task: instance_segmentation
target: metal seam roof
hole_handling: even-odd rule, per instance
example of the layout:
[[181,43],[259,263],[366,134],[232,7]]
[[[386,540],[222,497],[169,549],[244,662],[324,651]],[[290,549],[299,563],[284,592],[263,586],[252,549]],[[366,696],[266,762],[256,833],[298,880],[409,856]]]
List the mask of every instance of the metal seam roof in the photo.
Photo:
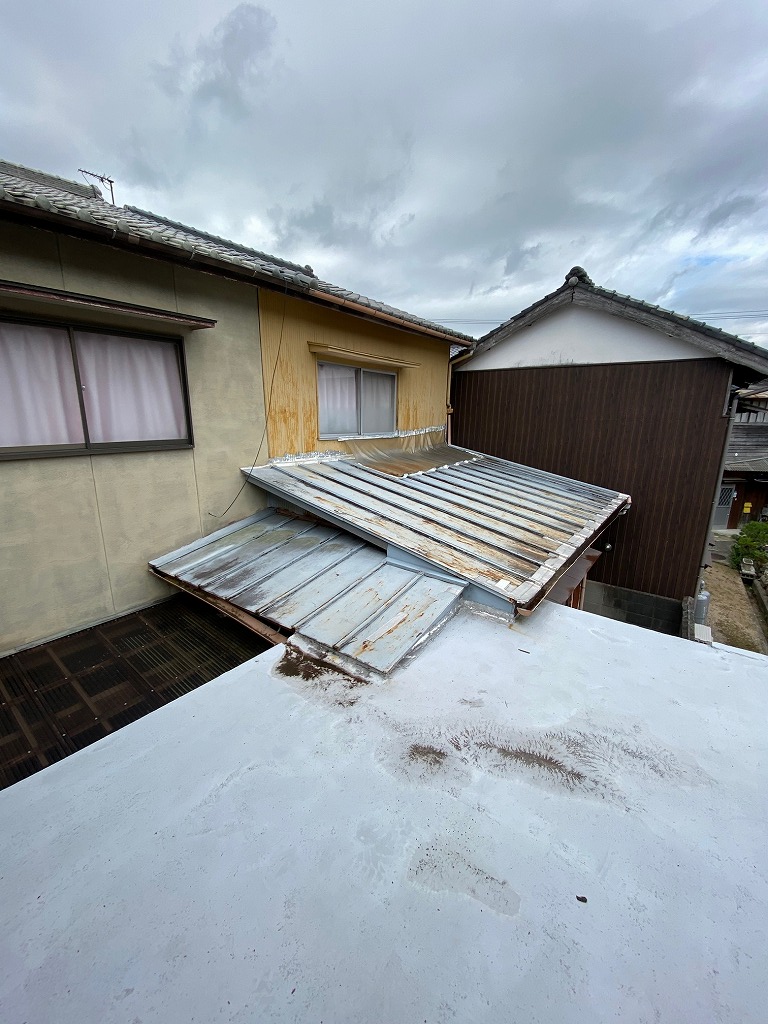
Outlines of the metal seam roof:
[[163,579],[207,599],[212,598],[227,610],[236,609],[274,623],[288,632],[294,631],[331,653],[381,673],[387,673],[431,630],[441,623],[453,610],[466,585],[460,580],[445,580],[416,569],[391,563],[385,552],[334,527],[266,509],[247,520],[150,562],[151,569]]
[[629,503],[629,496],[458,448],[471,459],[410,476],[392,476],[347,458],[280,462],[242,472],[254,485],[375,543],[400,549],[514,604],[529,608],[540,600],[559,575]]

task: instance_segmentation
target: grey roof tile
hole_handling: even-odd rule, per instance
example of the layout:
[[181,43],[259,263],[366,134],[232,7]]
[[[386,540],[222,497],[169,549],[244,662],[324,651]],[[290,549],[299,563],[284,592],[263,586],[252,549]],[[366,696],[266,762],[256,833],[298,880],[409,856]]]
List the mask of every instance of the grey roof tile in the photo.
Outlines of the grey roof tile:
[[[572,292],[572,301],[578,304],[579,296],[588,294],[604,301],[606,308],[613,307],[609,310],[622,316],[622,308],[652,314],[658,321],[660,328],[665,322],[679,325],[701,336],[701,348],[706,348],[705,338],[712,338],[721,346],[726,346],[726,351],[717,353],[737,364],[751,367],[762,372],[768,371],[768,350],[699,320],[596,285],[581,267],[573,267],[565,277],[565,283],[555,290],[513,316],[478,340],[474,349],[474,354],[479,354],[490,349],[522,327],[547,314],[549,307],[556,307],[562,304],[564,296]],[[688,334],[689,339],[696,344],[695,338]]]
[[196,257],[215,262],[233,269],[247,270],[264,278],[270,278],[301,292],[333,297],[401,322],[406,327],[438,332],[444,339],[472,344],[473,338],[396,308],[318,279],[311,267],[299,265],[132,206],[116,207],[105,201],[96,186],[81,184],[0,160],[0,202],[22,207],[34,207],[54,217],[60,216],[81,221],[107,230],[135,244],[145,241],[174,250],[183,250]]

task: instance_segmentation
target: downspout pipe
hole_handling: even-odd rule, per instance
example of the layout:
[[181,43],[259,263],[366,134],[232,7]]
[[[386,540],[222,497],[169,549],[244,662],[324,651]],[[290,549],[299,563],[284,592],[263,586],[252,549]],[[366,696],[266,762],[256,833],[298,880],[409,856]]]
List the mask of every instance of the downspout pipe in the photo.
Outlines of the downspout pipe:
[[724,415],[728,415],[728,421],[719,468],[703,550],[700,562],[700,571],[704,569],[708,563],[707,557],[710,539],[713,529],[715,515],[729,447],[732,430],[738,407],[739,396],[738,390],[732,386],[733,375],[731,371],[724,411]]

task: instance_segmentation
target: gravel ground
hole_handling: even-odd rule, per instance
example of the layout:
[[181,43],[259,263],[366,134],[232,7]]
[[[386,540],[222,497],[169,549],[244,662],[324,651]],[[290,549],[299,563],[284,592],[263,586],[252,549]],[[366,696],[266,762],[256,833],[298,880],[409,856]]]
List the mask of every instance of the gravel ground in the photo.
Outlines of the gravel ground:
[[768,647],[759,614],[745,588],[737,571],[722,563],[716,562],[704,572],[705,585],[710,594],[709,624],[715,641],[739,648],[768,655]]

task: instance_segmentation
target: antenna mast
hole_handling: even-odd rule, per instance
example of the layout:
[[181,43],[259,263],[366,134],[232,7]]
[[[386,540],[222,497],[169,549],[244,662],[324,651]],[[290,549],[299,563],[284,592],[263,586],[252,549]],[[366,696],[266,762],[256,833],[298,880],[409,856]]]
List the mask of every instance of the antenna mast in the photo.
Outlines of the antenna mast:
[[85,176],[97,179],[99,181],[104,185],[108,186],[110,190],[112,205],[115,205],[114,196],[114,180],[107,176],[102,175],[79,168],[79,172]]

